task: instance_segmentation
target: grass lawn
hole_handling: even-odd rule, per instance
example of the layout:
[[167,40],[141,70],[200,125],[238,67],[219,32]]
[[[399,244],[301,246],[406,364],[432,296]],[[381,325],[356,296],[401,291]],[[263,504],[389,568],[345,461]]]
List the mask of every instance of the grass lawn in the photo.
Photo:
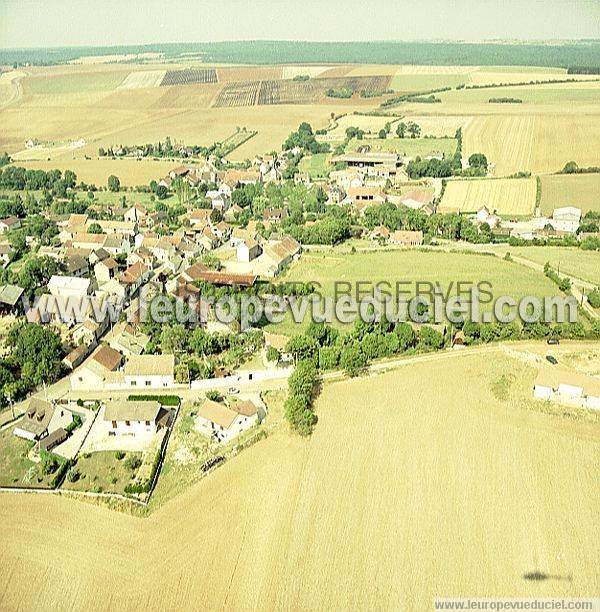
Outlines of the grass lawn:
[[[492,284],[492,292],[495,298],[506,294],[517,298],[529,295],[540,297],[557,294],[556,286],[540,273],[488,255],[438,252],[429,250],[380,250],[372,252],[349,253],[342,247],[323,252],[306,252],[300,261],[292,266],[282,281],[320,282],[322,295],[333,296],[335,282],[351,283],[354,292],[359,281],[373,283],[387,281],[394,287],[396,282],[409,282],[401,287],[403,291],[409,291],[408,299],[415,294],[415,282],[438,283],[447,291],[452,283],[452,294],[456,294],[457,283],[473,283],[488,281]],[[270,330],[289,335],[300,333],[309,322],[307,316],[303,324],[296,324],[288,313],[285,320],[280,324],[268,326]],[[339,323],[333,323],[340,328]],[[424,284],[423,291],[427,290]]]
[[299,168],[301,172],[307,172],[312,179],[321,178],[326,178],[329,173],[329,154],[323,153],[315,154],[302,158],[299,164]]
[[12,427],[0,432],[0,486],[6,486],[32,488],[50,488],[53,475],[43,475],[39,464],[30,460],[27,456],[34,443],[15,436]]
[[[118,460],[114,451],[101,451],[78,456],[76,465],[70,471],[79,473],[79,477],[75,482],[71,482],[68,474],[62,488],[70,490],[81,491],[106,492],[124,494],[126,485],[135,483],[138,476],[144,470],[144,466],[148,460],[143,458],[143,452],[127,452],[123,458]],[[143,461],[141,467],[133,469],[127,466],[128,459],[135,457]],[[154,455],[152,455],[148,461],[152,462]]]
[[353,139],[348,144],[347,151],[355,151],[360,147],[368,145],[372,151],[383,152],[395,152],[401,155],[410,156],[424,156],[433,154],[442,153],[447,157],[453,156],[456,150],[457,142],[455,138],[403,138],[389,137],[386,139],[365,139],[361,140]]

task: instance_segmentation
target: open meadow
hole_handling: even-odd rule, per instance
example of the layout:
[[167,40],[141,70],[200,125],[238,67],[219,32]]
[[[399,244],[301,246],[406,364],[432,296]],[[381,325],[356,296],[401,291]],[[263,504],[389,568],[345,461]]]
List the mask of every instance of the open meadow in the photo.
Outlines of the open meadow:
[[[305,441],[282,431],[251,447],[144,520],[64,497],[0,494],[0,562],[0,607],[7,610],[109,607],[118,611],[145,607],[173,609],[398,609],[420,612],[437,596],[583,597],[593,592],[600,580],[596,557],[599,538],[597,474],[600,468],[600,439],[596,423],[544,412],[544,405],[530,399],[537,364],[507,356],[501,347],[487,347],[480,354],[467,351],[425,356],[396,370],[374,376],[325,385],[315,407],[320,419],[312,437]],[[16,516],[37,518],[16,522]]]
[[551,246],[541,247],[515,247],[503,245],[494,250],[508,251],[512,255],[522,257],[542,265],[548,262],[555,270],[598,285],[600,288],[600,252],[583,250],[573,247],[555,247]]
[[[490,255],[473,253],[443,252],[428,250],[379,250],[368,252],[349,253],[346,248],[309,251],[303,254],[301,260],[292,265],[282,281],[319,283],[319,294],[333,298],[336,284],[341,292],[343,283],[350,285],[353,295],[360,288],[363,293],[371,291],[376,283],[386,282],[391,284],[386,290],[395,294],[398,282],[398,289],[408,300],[415,295],[415,284],[421,282],[421,292],[426,292],[431,284],[439,283],[445,291],[455,296],[457,289],[457,283],[461,282],[464,296],[472,285],[484,281],[490,281],[494,298],[504,295],[510,295],[516,298],[531,295],[542,298],[546,295],[554,295],[557,291],[552,282],[536,271],[512,264]],[[288,312],[283,322],[267,326],[272,331],[290,335],[301,333],[309,323],[309,315],[301,324],[295,323]],[[344,327],[341,323],[334,321],[336,327]],[[490,307],[482,304],[482,311]]]
[[454,180],[448,181],[442,200],[439,207],[440,212],[475,212],[483,206],[500,215],[530,215],[534,212],[536,197],[536,181],[530,177],[522,179],[484,179]]
[[579,207],[584,215],[588,210],[600,213],[600,174],[547,175],[541,177],[542,190],[541,199],[541,211],[543,215],[551,216],[554,209],[559,207],[572,206]]

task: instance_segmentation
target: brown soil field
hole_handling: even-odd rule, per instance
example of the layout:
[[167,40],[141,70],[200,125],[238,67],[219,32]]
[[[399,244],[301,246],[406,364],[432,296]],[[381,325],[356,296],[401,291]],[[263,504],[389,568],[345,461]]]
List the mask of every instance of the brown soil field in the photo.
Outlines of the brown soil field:
[[[464,596],[582,597],[595,594],[600,578],[597,556],[599,538],[597,473],[600,467],[600,437],[596,424],[545,413],[530,397],[535,368],[508,356],[499,348],[484,354],[434,355],[394,371],[325,386],[316,406],[320,421],[311,439],[301,440],[281,431],[247,450],[144,520],[65,498],[51,496],[0,494],[0,563],[0,609],[32,609],[318,609],[364,609],[421,611],[430,608],[433,597]],[[527,580],[530,572],[540,572],[543,580]]]

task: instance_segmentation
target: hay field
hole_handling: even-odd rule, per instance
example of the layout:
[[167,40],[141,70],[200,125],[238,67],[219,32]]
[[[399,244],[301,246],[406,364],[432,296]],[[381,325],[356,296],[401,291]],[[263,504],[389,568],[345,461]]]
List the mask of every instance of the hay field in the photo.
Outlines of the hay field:
[[365,115],[352,113],[348,113],[334,120],[336,125],[332,130],[328,131],[326,140],[330,140],[343,141],[346,137],[346,128],[353,127],[359,128],[368,133],[377,133],[388,123],[390,123],[393,131],[396,123],[400,117],[369,115]]
[[551,215],[554,208],[565,206],[575,206],[581,209],[583,213],[590,210],[600,212],[600,174],[581,174],[579,175],[549,175],[541,177],[542,187],[541,209],[543,215]]
[[536,196],[536,183],[534,178],[527,179],[491,179],[457,180],[448,181],[442,200],[439,207],[441,212],[475,212],[483,206],[487,206],[490,211],[502,215],[528,215],[534,212]]
[[454,138],[456,131],[460,128],[464,131],[473,119],[471,116],[459,115],[454,116],[450,115],[414,115],[412,113],[408,119],[418,124],[421,128],[421,136],[444,137]]
[[[138,609],[142,607],[177,609],[400,609],[417,612],[429,608],[435,596],[584,596],[594,592],[600,576],[596,561],[600,527],[597,520],[600,441],[596,426],[528,410],[535,369],[505,356],[499,348],[482,356],[456,353],[369,378],[326,385],[316,405],[320,420],[312,439],[304,441],[281,432],[250,448],[145,520],[65,498],[0,494],[1,575],[0,604],[1,609]],[[537,571],[550,578],[532,582],[523,575]]]
[[356,151],[359,147],[369,146],[372,151],[395,152],[401,155],[408,156],[423,156],[441,154],[448,158],[453,156],[456,150],[457,142],[454,138],[399,138],[389,137],[385,139],[362,139],[364,140],[353,139],[348,143],[347,151]]
[[475,152],[484,152],[493,166],[493,171],[496,176],[504,176],[520,171],[530,171],[536,173],[557,172],[570,160],[576,161],[580,166],[597,165],[600,146],[600,114],[518,115],[499,115],[492,115],[475,117],[464,132],[463,153],[466,157]]
[[405,73],[401,74],[396,74],[391,81],[390,88],[397,92],[422,91],[446,87],[455,87],[461,84],[469,83],[469,75],[458,73],[448,73],[440,74],[430,73],[408,74]]

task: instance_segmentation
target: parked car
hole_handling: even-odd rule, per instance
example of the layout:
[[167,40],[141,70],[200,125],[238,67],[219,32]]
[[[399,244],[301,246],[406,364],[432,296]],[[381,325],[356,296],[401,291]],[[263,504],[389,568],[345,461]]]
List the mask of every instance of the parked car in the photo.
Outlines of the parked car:
[[559,362],[557,360],[554,356],[550,355],[547,355],[546,358],[547,361],[553,365],[555,365]]
[[550,337],[550,338],[547,339],[547,344],[550,345],[557,345],[560,343],[559,339]]

